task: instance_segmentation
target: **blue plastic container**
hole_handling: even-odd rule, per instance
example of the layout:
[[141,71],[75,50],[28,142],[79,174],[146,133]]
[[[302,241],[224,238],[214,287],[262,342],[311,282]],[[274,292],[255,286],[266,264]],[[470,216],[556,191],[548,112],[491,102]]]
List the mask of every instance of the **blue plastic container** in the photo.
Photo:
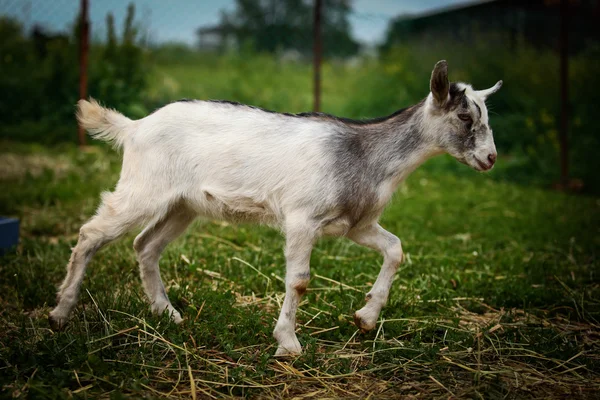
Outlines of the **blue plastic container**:
[[9,250],[17,246],[19,241],[19,220],[12,218],[0,217],[0,255],[5,254]]

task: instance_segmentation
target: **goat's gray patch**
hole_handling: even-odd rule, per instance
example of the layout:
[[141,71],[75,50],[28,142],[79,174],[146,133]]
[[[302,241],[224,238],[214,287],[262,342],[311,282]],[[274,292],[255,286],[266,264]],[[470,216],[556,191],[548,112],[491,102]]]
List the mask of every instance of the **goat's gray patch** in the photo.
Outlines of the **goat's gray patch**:
[[334,177],[337,183],[336,193],[337,203],[342,207],[341,214],[349,218],[351,227],[367,213],[376,202],[378,185],[384,180],[390,178],[390,173],[387,168],[390,164],[399,163],[414,153],[416,149],[424,143],[424,139],[419,127],[419,122],[410,120],[418,118],[417,114],[423,107],[424,101],[414,106],[380,119],[375,122],[365,123],[349,127],[345,126],[329,138],[326,145],[333,154],[334,160],[332,164]]

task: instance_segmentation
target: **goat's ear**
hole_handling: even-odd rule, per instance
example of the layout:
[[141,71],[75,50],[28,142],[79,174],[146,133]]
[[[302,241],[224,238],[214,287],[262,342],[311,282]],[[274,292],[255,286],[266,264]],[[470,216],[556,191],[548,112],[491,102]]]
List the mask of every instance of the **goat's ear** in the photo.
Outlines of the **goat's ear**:
[[430,87],[431,92],[435,103],[438,107],[444,106],[448,100],[449,92],[448,67],[446,60],[442,60],[437,62],[434,68],[431,76]]
[[503,82],[504,81],[500,80],[492,87],[488,89],[477,91],[476,92],[479,96],[485,100],[486,98],[495,93],[502,87]]

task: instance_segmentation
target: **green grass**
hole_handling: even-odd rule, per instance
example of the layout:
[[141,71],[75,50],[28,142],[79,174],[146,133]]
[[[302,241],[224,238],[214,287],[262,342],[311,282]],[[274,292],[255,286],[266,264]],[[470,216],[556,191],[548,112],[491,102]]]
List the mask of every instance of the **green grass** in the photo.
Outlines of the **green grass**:
[[150,314],[143,295],[130,235],[99,252],[90,264],[78,307],[66,332],[52,332],[46,319],[81,224],[95,211],[101,190],[110,190],[118,176],[121,156],[101,146],[82,153],[71,147],[49,149],[0,142],[0,215],[20,216],[22,239],[17,251],[0,258],[0,397],[46,398],[142,396],[184,398],[258,397],[265,398],[349,398],[456,397],[515,398],[594,397],[600,389],[600,293],[597,252],[600,241],[600,199],[579,197],[494,181],[492,176],[475,173],[447,158],[433,159],[401,185],[381,224],[401,238],[407,258],[394,282],[390,300],[374,333],[360,334],[352,323],[352,313],[362,306],[364,295],[379,273],[380,257],[343,239],[323,239],[316,245],[311,262],[313,278],[298,315],[298,336],[306,351],[300,357],[286,360],[274,359],[275,342],[271,334],[283,296],[284,260],[280,233],[269,228],[246,225],[236,226],[214,221],[199,221],[165,251],[160,265],[170,298],[186,319],[180,327]]

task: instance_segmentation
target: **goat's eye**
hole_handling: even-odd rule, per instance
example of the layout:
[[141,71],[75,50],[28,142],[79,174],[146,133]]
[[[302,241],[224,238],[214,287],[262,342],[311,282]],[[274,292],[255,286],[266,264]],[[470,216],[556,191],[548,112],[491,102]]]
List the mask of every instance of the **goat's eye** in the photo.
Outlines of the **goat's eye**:
[[470,115],[468,114],[460,114],[458,115],[459,119],[464,120],[462,121],[472,122],[472,119]]

